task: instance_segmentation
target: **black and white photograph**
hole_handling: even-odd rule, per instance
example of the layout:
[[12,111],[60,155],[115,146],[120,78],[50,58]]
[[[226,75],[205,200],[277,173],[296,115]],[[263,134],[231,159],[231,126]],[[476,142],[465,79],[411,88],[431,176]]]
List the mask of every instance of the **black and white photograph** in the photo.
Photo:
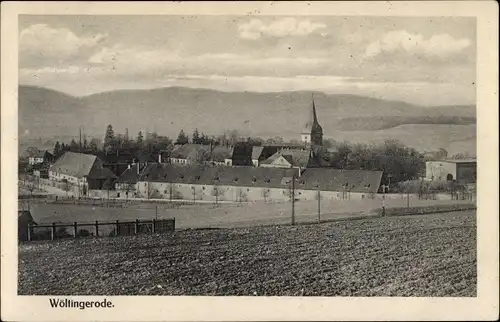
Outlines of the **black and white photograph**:
[[[435,298],[478,298],[478,201],[485,186],[478,187],[479,160],[478,89],[478,18],[474,16],[406,15],[341,14],[331,10],[318,13],[270,14],[258,11],[211,14],[156,13],[101,14],[71,13],[18,14],[17,19],[17,64],[16,96],[17,112],[16,166],[12,178],[17,181],[17,296],[50,296],[46,309],[80,307],[77,296],[97,296],[101,302],[116,296],[246,297]],[[301,5],[312,7],[319,4],[312,1]],[[1,214],[13,218],[15,209],[6,213]]]

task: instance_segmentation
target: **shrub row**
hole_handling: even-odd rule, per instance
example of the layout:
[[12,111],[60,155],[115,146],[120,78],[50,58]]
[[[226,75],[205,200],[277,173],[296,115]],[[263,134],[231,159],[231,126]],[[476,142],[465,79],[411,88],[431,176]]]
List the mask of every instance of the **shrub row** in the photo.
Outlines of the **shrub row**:
[[[452,205],[435,205],[412,207],[407,207],[385,208],[385,216],[407,215],[418,214],[425,214],[445,212],[461,211],[470,210],[474,210],[478,207],[474,204],[454,204]],[[375,213],[379,215],[383,215],[382,207],[374,210]]]

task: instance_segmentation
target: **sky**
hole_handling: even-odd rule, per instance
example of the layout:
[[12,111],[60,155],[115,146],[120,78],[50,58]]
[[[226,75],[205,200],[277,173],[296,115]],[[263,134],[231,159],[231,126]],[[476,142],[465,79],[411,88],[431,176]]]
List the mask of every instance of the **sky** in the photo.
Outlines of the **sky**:
[[353,94],[403,101],[423,105],[476,104],[476,18],[452,17],[380,17],[342,16],[110,16],[95,15],[33,16],[21,15],[19,19],[19,84],[41,86],[78,96],[122,89],[142,89],[177,86],[233,91],[271,92],[305,90]]

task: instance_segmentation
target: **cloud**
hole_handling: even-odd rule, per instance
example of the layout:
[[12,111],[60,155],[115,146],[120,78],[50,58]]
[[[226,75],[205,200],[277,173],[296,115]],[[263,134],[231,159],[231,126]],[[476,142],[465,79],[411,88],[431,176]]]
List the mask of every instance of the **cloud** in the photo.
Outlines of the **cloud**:
[[320,32],[326,28],[326,25],[321,23],[314,23],[309,20],[303,20],[299,21],[294,18],[283,18],[283,19],[273,22],[267,25],[258,19],[253,19],[247,23],[240,24],[238,27],[238,31],[241,38],[253,40],[259,39],[263,36],[272,37],[301,36],[306,36],[315,33],[319,33],[323,36],[327,36],[327,32]]
[[83,49],[93,48],[103,41],[107,36],[103,34],[99,33],[89,37],[79,37],[69,30],[64,28],[52,28],[46,24],[34,24],[21,31],[19,40],[20,44],[20,54],[26,58],[33,57],[52,59],[62,59],[75,56]]
[[369,44],[365,51],[365,58],[374,58],[389,54],[398,54],[415,55],[428,58],[433,58],[444,59],[460,53],[471,45],[470,39],[457,39],[447,34],[438,34],[426,39],[420,34],[414,34],[410,33],[405,30],[392,31],[387,33],[379,39]]
[[90,67],[107,68],[115,73],[132,75],[152,73],[157,74],[170,74],[174,73],[183,74],[244,74],[293,74],[313,68],[319,69],[330,61],[328,57],[309,57],[297,56],[292,53],[280,56],[272,56],[256,54],[218,53],[207,53],[199,55],[190,55],[168,48],[153,48],[124,46],[119,44],[111,47],[105,47],[91,55],[87,62]]

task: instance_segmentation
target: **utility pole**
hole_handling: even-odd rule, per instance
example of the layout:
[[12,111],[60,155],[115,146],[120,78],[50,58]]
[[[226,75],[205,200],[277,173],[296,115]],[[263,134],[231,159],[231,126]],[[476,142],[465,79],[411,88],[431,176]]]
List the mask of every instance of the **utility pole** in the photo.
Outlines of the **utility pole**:
[[388,186],[384,184],[385,185],[382,185],[383,190],[382,203],[382,216],[385,216],[385,193],[386,189]]
[[318,224],[321,223],[321,213],[320,208],[321,210],[320,204],[321,206],[321,192],[318,184],[317,195],[318,193]]
[[295,225],[295,174],[293,174],[292,179],[292,190],[291,194],[292,202],[292,223],[291,221],[292,226]]

